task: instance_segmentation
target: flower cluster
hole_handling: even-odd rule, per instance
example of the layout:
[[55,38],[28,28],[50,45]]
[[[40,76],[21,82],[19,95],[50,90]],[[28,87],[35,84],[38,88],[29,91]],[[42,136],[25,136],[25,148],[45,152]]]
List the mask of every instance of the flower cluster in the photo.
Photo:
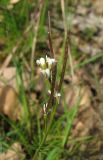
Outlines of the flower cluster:
[[41,66],[40,67],[40,70],[42,74],[48,77],[50,77],[50,73],[52,65],[57,61],[53,58],[51,58],[46,55],[46,58],[41,57],[41,58],[36,61],[37,65]]

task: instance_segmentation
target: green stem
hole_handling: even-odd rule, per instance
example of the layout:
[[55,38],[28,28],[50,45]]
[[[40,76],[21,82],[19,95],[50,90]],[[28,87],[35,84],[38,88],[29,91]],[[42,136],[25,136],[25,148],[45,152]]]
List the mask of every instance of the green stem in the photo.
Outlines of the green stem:
[[39,152],[41,148],[45,142],[51,127],[53,119],[54,119],[54,114],[55,116],[56,110],[58,105],[56,103],[55,107],[54,107],[50,117],[49,125],[48,126],[44,137],[43,138],[41,143],[39,147],[35,153],[32,159],[33,160],[37,160],[37,157]]

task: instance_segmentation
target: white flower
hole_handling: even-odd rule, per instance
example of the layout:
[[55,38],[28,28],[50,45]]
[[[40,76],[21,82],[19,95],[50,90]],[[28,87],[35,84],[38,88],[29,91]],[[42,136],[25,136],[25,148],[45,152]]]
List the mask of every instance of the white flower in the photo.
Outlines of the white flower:
[[53,63],[57,62],[54,60],[56,59],[50,58],[46,55],[46,58],[41,57],[40,59],[36,60],[37,65],[41,66],[40,67],[40,69],[41,73],[47,77],[50,77],[50,74],[51,68],[53,64]]
[[60,100],[61,94],[57,92],[55,94],[55,98],[57,99],[58,105]]
[[49,76],[50,78],[50,71],[48,67],[46,70],[45,68],[45,72],[48,78]]
[[61,94],[56,92],[55,95],[55,97],[61,97]]
[[[61,97],[61,94],[57,92],[56,92],[54,96],[54,97],[59,98],[57,97]],[[49,90],[48,89],[48,93],[51,94],[51,91]]]
[[42,69],[40,70],[42,74],[48,77],[50,77],[50,69],[48,68],[44,69]]
[[46,63],[44,58],[41,57],[40,59],[36,61],[37,65],[41,65],[39,66],[44,67]]
[[48,93],[51,94],[51,92],[52,91],[48,90]]
[[54,58],[49,58],[46,54],[46,61],[49,67],[50,69],[51,67],[56,61]]
[[43,110],[45,116],[47,113],[46,111],[47,107],[47,103],[43,105]]

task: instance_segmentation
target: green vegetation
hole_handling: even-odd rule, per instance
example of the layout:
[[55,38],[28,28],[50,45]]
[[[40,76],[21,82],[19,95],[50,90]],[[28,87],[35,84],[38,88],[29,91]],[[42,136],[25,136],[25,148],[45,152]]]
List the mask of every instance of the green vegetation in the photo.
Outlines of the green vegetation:
[[[103,57],[103,53],[100,53],[92,57],[87,56],[82,60],[77,63],[73,64],[73,60],[77,60],[81,57],[81,53],[71,46],[70,52],[68,57],[68,44],[66,43],[69,38],[64,36],[67,34],[60,32],[62,39],[62,44],[59,53],[55,53],[54,57],[52,49],[56,48],[55,47],[55,41],[53,38],[55,39],[55,32],[59,32],[53,28],[53,16],[58,17],[62,16],[62,12],[60,6],[58,6],[60,13],[55,13],[55,7],[53,12],[52,7],[60,3],[51,2],[47,0],[39,2],[40,1],[26,0],[21,0],[14,4],[10,4],[9,0],[0,0],[0,49],[1,47],[0,56],[0,64],[2,67],[2,62],[4,62],[7,57],[11,55],[8,65],[16,68],[16,78],[18,94],[19,99],[22,109],[22,114],[20,119],[16,121],[10,119],[4,115],[0,114],[0,121],[2,121],[0,128],[0,153],[7,151],[14,142],[19,142],[22,147],[25,154],[25,160],[63,160],[70,159],[76,156],[76,160],[81,159],[81,155],[79,152],[79,148],[82,143],[86,143],[92,140],[94,138],[90,136],[85,137],[72,139],[72,128],[80,105],[81,95],[78,94],[77,98],[73,106],[68,106],[65,100],[64,85],[63,81],[64,77],[64,73],[68,74],[73,78],[74,74],[77,70],[82,68],[91,63],[95,63]],[[37,66],[36,61],[38,59],[41,57],[45,58],[47,54],[53,58],[58,57],[56,59],[57,63],[51,69],[51,77],[48,79],[44,76],[42,81],[44,85],[40,91],[36,90],[36,88],[38,81],[36,77],[39,76],[38,71],[41,68]],[[29,82],[27,90],[24,85],[23,74],[27,72],[29,73]],[[48,10],[50,10],[51,26],[49,29],[52,33],[49,40],[48,35],[48,22],[49,24],[48,16]],[[93,36],[93,31],[87,30],[84,32],[87,36],[87,40]],[[61,94],[60,101],[54,97],[56,91]],[[58,115],[58,108],[63,106],[63,112]],[[98,79],[94,75],[97,88],[99,88]],[[45,114],[43,106],[47,104],[47,110]],[[37,97],[31,98],[31,93],[35,94]],[[51,95],[47,94],[48,90],[51,90]],[[45,46],[46,43],[46,48],[43,49],[43,45]],[[49,45],[47,47],[47,39],[49,44]],[[50,51],[48,53],[48,47],[49,46]],[[69,46],[73,44],[69,42]],[[71,84],[75,87],[74,83]],[[50,47],[52,44],[54,47]],[[57,72],[55,71],[57,66]],[[40,96],[36,95],[40,93]],[[70,5],[72,2],[70,0]],[[66,6],[64,11],[65,13]],[[70,36],[70,33],[67,35]],[[52,39],[52,43],[50,40]]]

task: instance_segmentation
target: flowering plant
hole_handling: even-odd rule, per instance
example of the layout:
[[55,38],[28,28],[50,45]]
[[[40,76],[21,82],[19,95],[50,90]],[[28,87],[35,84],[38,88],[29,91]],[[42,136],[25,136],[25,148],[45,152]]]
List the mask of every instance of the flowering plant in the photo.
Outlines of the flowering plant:
[[51,88],[52,89],[48,90],[49,95],[49,99],[47,103],[43,105],[43,109],[45,116],[48,112],[48,110],[51,110],[52,103],[53,105],[55,101],[54,100],[54,99],[57,100],[58,104],[59,103],[61,95],[61,93],[60,92],[63,80],[65,71],[67,58],[68,54],[67,55],[68,48],[66,45],[66,50],[64,56],[64,60],[61,76],[60,82],[57,86],[58,86],[56,90],[56,76],[57,65],[56,61],[57,62],[54,57],[54,52],[52,47],[51,40],[50,32],[49,31],[49,36],[50,50],[52,54],[51,57],[48,57],[46,54],[45,58],[42,57],[36,60],[36,64],[40,67],[40,71],[45,77],[49,79],[50,77]]
[[[49,28],[48,37],[49,41],[50,57],[47,56],[47,55],[36,60],[36,64],[40,67],[40,71],[50,84],[49,86],[50,86],[48,90],[48,94],[49,94],[48,98],[44,104],[43,104],[42,108],[43,114],[42,114],[44,122],[44,133],[43,138],[41,143],[41,147],[45,142],[49,133],[50,129],[52,125],[53,119],[54,119],[56,114],[57,108],[59,105],[61,97],[62,98],[61,94],[61,90],[63,82],[66,66],[67,61],[68,57],[68,38],[67,38],[65,46],[65,50],[63,59],[63,63],[61,71],[60,79],[59,83],[56,78],[57,76],[57,62],[55,58],[54,49],[53,50],[51,35],[50,25],[49,23]],[[37,157],[36,157],[40,150],[40,147],[35,154],[33,158],[34,159],[36,160]],[[65,143],[65,141],[63,141],[63,146]]]

